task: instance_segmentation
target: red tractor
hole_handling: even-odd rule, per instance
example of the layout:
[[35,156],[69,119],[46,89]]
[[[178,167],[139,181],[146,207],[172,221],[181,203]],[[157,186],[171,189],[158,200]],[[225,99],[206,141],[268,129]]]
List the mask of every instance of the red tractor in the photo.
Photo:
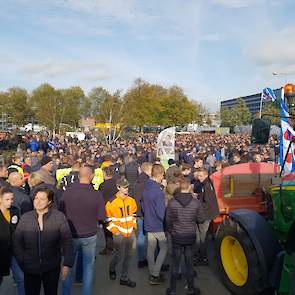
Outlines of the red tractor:
[[248,209],[263,215],[268,214],[269,207],[268,209],[267,195],[264,190],[272,184],[272,180],[275,175],[279,174],[279,166],[272,163],[244,163],[227,167],[213,174],[210,178],[215,189],[220,211],[220,216],[215,219],[213,225],[214,229],[217,229],[218,225],[233,211],[239,209]]

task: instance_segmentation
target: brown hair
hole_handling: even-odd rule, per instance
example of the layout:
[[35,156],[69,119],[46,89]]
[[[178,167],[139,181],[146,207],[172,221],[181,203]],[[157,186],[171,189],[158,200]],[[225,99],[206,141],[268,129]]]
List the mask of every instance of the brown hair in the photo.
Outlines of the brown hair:
[[186,190],[190,187],[191,184],[189,179],[185,177],[181,177],[179,181],[180,181],[180,189],[181,191]]
[[208,176],[208,170],[206,168],[202,167],[203,168],[200,168],[195,171],[200,172],[207,174]]
[[115,173],[115,168],[112,164],[111,166],[105,167],[103,170],[103,171],[106,175],[108,177],[113,177]]
[[144,173],[148,174],[147,171],[148,173],[150,169],[151,170],[153,165],[151,163],[147,162],[143,162],[141,165],[141,169]]
[[13,194],[13,192],[9,187],[5,186],[3,187],[1,187],[0,190],[0,197],[1,197],[5,196],[3,195],[9,193]]
[[191,169],[191,165],[187,163],[183,163],[181,166],[181,171],[182,171],[186,170]]
[[32,175],[31,173],[28,179],[28,182],[31,187],[35,187],[35,186],[40,184],[43,183],[43,179],[41,175],[37,172],[33,172]]
[[34,201],[34,199],[39,192],[43,192],[46,193],[47,197],[49,202],[51,202],[51,206],[54,201],[54,191],[50,189],[44,185],[40,185],[34,192],[32,197],[33,199]]
[[164,167],[162,165],[158,164],[154,164],[152,168],[151,176],[153,177],[157,177],[165,173]]

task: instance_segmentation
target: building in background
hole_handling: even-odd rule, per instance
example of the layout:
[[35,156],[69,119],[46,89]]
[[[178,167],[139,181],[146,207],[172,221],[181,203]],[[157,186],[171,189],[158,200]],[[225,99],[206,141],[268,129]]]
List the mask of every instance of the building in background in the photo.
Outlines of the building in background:
[[[226,108],[233,108],[237,104],[237,100],[240,98],[244,100],[248,108],[252,115],[253,116],[258,113],[259,113],[260,109],[261,93],[251,95],[237,98],[221,101],[221,109]],[[275,89],[274,92],[277,97],[280,97],[281,93],[281,88],[277,89]]]

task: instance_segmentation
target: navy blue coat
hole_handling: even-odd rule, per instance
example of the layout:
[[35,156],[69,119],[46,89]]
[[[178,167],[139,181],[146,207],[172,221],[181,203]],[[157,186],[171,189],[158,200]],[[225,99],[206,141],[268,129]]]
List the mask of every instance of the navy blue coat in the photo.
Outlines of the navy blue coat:
[[144,228],[146,232],[164,232],[165,208],[164,192],[162,190],[160,184],[151,179],[150,178],[147,182],[143,191],[143,200],[144,222]]

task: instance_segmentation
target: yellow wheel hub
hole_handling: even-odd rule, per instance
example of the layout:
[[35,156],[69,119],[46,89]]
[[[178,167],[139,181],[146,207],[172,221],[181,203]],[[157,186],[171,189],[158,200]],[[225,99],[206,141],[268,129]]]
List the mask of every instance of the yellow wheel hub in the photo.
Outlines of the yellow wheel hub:
[[248,265],[246,256],[243,248],[237,239],[231,236],[227,236],[223,238],[221,244],[220,251],[223,267],[227,275],[231,282],[237,286],[241,286],[245,285],[248,279]]

